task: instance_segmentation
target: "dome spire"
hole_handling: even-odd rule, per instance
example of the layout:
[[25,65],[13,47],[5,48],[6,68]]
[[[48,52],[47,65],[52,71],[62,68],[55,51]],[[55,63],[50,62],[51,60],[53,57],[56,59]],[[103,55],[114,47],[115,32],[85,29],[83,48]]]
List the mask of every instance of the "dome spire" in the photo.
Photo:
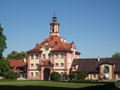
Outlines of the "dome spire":
[[52,19],[52,22],[50,24],[50,36],[60,36],[59,29],[59,25],[60,25],[57,21],[57,17],[56,16],[55,9],[53,15],[54,13],[54,15]]
[[57,22],[57,19],[55,10],[54,8],[53,19],[52,17],[53,21],[52,19],[53,22]]
[[55,18],[56,15],[55,8],[53,14]]

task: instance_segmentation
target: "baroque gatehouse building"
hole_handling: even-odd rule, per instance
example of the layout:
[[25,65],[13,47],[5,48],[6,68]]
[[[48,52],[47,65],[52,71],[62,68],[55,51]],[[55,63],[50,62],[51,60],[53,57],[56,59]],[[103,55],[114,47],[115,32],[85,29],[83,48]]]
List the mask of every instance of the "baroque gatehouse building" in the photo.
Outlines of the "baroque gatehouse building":
[[35,47],[27,52],[28,54],[28,59],[20,60],[9,60],[11,68],[12,69],[17,72],[21,73],[22,77],[28,78],[26,79],[29,80],[48,80],[52,72],[58,72],[62,75],[61,76],[66,72],[67,74],[72,73],[87,72],[88,74],[88,78],[87,76],[86,80],[98,80],[101,78],[99,77],[105,76],[107,80],[120,80],[120,59],[112,58],[95,58],[81,59],[80,56],[80,52],[78,52],[74,43],[75,42],[68,43],[67,44],[66,39],[60,36],[60,32],[59,28],[60,24],[57,22],[57,18],[55,15],[52,19],[52,21],[50,24],[50,30],[49,37],[42,42],[41,43],[37,43]]

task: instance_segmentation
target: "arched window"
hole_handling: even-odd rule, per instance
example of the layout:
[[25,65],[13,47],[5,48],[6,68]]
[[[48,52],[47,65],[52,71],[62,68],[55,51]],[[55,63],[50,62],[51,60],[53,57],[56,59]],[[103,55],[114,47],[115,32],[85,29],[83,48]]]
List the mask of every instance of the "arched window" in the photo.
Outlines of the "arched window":
[[54,33],[54,28],[52,28],[52,33]]
[[109,67],[108,66],[104,66],[104,73],[109,73]]

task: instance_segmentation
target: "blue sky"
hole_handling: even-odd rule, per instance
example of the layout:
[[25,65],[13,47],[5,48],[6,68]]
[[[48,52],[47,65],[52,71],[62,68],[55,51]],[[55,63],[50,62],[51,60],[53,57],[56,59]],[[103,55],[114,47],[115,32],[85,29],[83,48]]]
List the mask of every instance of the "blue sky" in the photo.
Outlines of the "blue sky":
[[11,51],[15,50],[19,52],[22,51],[27,51],[35,47],[35,46],[37,42],[39,43],[49,36],[50,26],[51,25],[49,25],[52,20],[54,10],[55,8],[56,14],[57,18],[58,16],[58,21],[60,24],[60,32],[62,37],[66,38],[68,43],[74,41],[76,45],[78,51],[81,52],[81,58],[95,58],[99,56],[100,57],[110,57],[116,52],[120,52],[120,4],[120,0],[0,0],[0,24],[1,22],[3,29],[4,27],[4,33],[7,37],[7,48],[4,53],[4,56],[7,56]]

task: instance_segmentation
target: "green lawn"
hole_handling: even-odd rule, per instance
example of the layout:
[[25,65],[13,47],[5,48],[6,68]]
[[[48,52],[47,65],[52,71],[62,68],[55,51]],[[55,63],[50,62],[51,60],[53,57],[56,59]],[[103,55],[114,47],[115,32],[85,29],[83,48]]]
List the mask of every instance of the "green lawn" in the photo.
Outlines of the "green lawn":
[[69,82],[61,82],[47,81],[23,81],[9,80],[0,80],[0,88],[3,89],[8,89],[17,90],[15,89],[20,90],[26,89],[24,90],[30,89],[28,90],[41,89],[47,89],[58,90],[62,89],[63,90],[70,89],[68,90],[77,89],[89,87],[91,87],[95,86],[93,87],[98,86],[96,87],[100,86],[104,86],[104,84],[96,83],[75,83],[71,82],[73,83]]

